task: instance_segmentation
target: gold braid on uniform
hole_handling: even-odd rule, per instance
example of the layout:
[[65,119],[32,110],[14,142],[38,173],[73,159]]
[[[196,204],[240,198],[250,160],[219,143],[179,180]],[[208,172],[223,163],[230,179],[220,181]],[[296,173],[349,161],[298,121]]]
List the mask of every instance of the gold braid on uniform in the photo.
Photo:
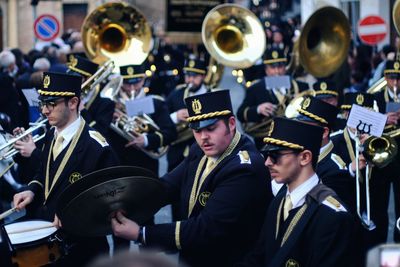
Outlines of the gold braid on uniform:
[[303,150],[304,148],[304,147],[297,144],[291,143],[286,141],[275,139],[276,138],[265,137],[263,140],[264,143],[269,143],[281,146],[287,147],[291,149],[298,149]]
[[307,111],[302,109],[298,109],[298,112],[308,117],[324,124],[328,124],[328,122],[324,119],[323,118],[316,115]]
[[38,91],[40,95],[55,96],[75,96],[75,93],[73,92],[62,92],[52,91],[48,91],[38,90]]
[[219,116],[222,116],[231,114],[231,111],[229,110],[226,110],[222,111],[218,111],[205,114],[190,117],[186,120],[189,122],[193,122],[194,121],[207,119]]

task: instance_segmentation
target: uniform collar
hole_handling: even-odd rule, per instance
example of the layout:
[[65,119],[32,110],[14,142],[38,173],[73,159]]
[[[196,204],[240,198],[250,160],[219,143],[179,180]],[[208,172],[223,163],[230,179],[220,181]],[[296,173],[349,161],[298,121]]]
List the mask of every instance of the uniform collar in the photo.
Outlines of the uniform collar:
[[319,179],[316,173],[315,172],[312,176],[290,193],[288,189],[285,195],[290,195],[290,197],[292,204],[292,209],[302,206],[305,202],[306,195],[319,183]]
[[69,125],[63,130],[61,132],[57,132],[57,128],[55,131],[54,136],[56,137],[59,135],[61,135],[64,139],[63,143],[68,144],[71,140],[78,130],[82,119],[81,118],[79,115],[78,118],[73,122]]
[[[392,92],[393,91],[388,88],[390,87],[387,87],[387,91],[390,98],[393,99],[394,99],[394,93]],[[397,94],[397,95],[400,100],[400,93]]]

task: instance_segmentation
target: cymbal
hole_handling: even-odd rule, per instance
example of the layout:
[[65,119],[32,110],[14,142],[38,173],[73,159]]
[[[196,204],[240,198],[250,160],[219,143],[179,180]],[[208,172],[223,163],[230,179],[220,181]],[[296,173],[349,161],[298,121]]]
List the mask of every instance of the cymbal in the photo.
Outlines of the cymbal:
[[56,213],[62,223],[62,228],[67,232],[81,236],[103,236],[112,233],[111,224],[111,219],[116,211],[121,211],[129,218],[141,224],[149,220],[165,203],[165,190],[163,185],[159,179],[150,171],[136,167],[127,167],[114,167],[101,170],[88,174],[66,188],[60,196],[56,208]]

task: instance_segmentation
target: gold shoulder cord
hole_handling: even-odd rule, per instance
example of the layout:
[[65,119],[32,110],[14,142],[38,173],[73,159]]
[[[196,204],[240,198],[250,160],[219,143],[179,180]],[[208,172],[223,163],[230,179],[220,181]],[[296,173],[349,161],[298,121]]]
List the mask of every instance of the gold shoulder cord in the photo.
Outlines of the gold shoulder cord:
[[49,175],[50,163],[53,146],[55,141],[54,138],[51,144],[48,157],[46,169],[45,188],[45,203],[51,191],[58,180],[68,161],[83,131],[85,124],[85,122],[82,118],[79,128],[77,132],[73,138],[69,147],[61,162],[53,179],[51,187],[49,189]]
[[321,154],[320,154],[318,158],[318,162],[322,161],[332,150],[333,148],[334,147],[332,142],[331,141],[328,145],[327,149]]
[[208,174],[202,176],[199,183],[200,174],[207,159],[206,155],[203,156],[199,163],[195,176],[190,196],[189,203],[188,217],[189,217],[194,207],[200,192],[201,187],[208,175],[221,161],[231,154],[239,142],[240,138],[241,138],[241,134],[237,131],[232,141],[228,147],[218,160],[215,163],[212,167]]

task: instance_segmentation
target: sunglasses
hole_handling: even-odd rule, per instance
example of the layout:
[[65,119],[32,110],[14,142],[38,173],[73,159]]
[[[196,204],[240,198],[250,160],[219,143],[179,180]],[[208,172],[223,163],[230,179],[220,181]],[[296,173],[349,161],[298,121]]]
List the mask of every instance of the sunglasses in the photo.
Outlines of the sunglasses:
[[269,158],[270,160],[273,164],[277,164],[281,157],[285,155],[292,154],[297,154],[300,152],[292,151],[284,153],[282,153],[275,151],[269,151],[264,153],[265,159]]

